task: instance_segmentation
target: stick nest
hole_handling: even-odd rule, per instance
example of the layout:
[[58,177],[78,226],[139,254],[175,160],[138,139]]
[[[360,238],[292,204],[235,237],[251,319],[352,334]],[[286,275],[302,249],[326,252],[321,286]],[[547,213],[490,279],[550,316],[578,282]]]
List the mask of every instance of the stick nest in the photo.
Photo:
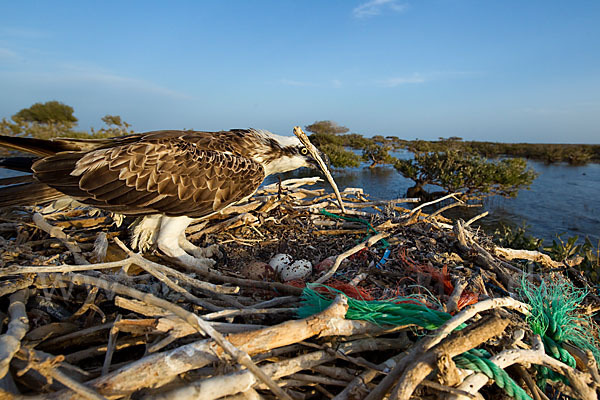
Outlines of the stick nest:
[[[4,210],[0,217],[0,395],[45,398],[248,398],[339,399],[422,398],[503,398],[510,389],[501,389],[481,371],[468,368],[482,356],[518,386],[515,397],[540,399],[566,397],[595,400],[600,381],[593,350],[596,328],[592,315],[600,303],[585,279],[570,266],[533,253],[496,247],[486,235],[463,221],[404,208],[415,199],[374,202],[359,189],[346,189],[341,195],[347,212],[343,218],[334,196],[310,187],[317,179],[299,179],[263,187],[247,204],[236,206],[188,228],[188,238],[200,246],[217,244],[224,255],[211,270],[180,265],[154,251],[139,255],[127,248],[131,220],[85,208],[40,207]],[[578,332],[588,332],[592,349],[566,342],[559,344],[574,361],[548,355],[547,343],[527,322],[531,307],[521,289],[539,287],[541,283],[571,284],[581,301],[576,307]],[[345,318],[349,307],[363,307],[365,300],[403,304],[408,300],[446,317],[435,327],[409,323],[400,326]],[[312,274],[286,283],[266,263],[280,253],[312,262]],[[321,291],[331,304],[304,319],[297,319],[302,292],[308,283],[322,282],[336,291]]]

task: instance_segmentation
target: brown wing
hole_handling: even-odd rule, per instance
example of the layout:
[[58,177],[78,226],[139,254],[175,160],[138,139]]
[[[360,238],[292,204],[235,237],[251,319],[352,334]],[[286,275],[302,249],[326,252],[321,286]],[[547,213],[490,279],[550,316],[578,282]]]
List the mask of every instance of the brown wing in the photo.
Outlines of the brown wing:
[[206,149],[175,136],[156,137],[88,152],[64,152],[37,161],[33,166],[36,179],[85,203],[112,211],[136,215],[162,213],[171,216],[186,215],[192,217],[202,217],[217,211],[250,195],[258,188],[265,176],[263,167],[251,159],[229,153]]

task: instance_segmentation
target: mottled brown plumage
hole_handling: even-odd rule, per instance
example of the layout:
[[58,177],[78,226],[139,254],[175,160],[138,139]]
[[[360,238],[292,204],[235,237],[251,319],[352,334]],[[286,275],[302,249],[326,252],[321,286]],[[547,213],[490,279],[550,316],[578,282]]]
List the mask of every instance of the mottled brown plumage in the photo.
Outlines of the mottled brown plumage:
[[[234,130],[222,132],[170,131],[158,131],[109,139],[91,140],[69,139],[56,139],[43,143],[36,139],[29,139],[35,147],[29,148],[25,137],[13,142],[11,147],[30,151],[43,156],[31,166],[36,179],[49,186],[84,203],[111,211],[134,215],[163,214],[171,216],[203,217],[251,195],[267,175],[261,161],[267,162],[290,152],[271,139],[265,138],[253,130]],[[266,145],[270,151],[265,152]]]
[[[250,129],[217,132],[185,131],[157,131],[106,139],[90,140],[61,138],[48,140],[0,136],[0,146],[31,152],[39,157],[34,160],[0,159],[0,166],[22,170],[29,165],[36,181],[0,191],[0,206],[14,203],[15,191],[21,191],[25,202],[39,202],[37,196],[57,197],[58,191],[83,203],[114,212],[130,215],[148,216],[145,231],[137,236],[157,236],[158,245],[170,255],[181,256],[180,245],[193,254],[197,251],[185,239],[182,232],[192,219],[205,217],[247,198],[253,194],[267,175],[313,165],[314,161],[297,138],[277,136],[269,132]],[[36,192],[26,190],[36,184]]]
[[265,171],[261,164],[236,152],[229,153],[216,151],[208,135],[195,135],[185,134],[164,136],[157,133],[139,137],[134,143],[129,139],[117,140],[108,147],[86,152],[69,152],[43,158],[32,165],[34,176],[40,181],[84,203],[108,210],[134,215],[144,215],[161,213],[170,216],[202,217],[219,210],[252,194],[264,179]]

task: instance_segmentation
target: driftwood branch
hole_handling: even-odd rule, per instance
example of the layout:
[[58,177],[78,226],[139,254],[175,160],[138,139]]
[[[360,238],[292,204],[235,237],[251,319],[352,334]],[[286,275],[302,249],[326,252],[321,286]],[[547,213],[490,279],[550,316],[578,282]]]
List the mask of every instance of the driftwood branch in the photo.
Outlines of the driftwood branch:
[[88,264],[89,262],[82,256],[82,252],[76,242],[66,234],[65,234],[61,228],[53,226],[47,222],[43,216],[39,213],[34,213],[32,218],[34,223],[41,229],[47,233],[51,236],[60,240],[71,253],[74,259],[77,264]]
[[337,256],[335,261],[333,265],[330,270],[316,281],[316,283],[324,283],[333,276],[341,264],[345,259],[358,252],[365,248],[369,247],[388,236],[388,233],[380,233],[373,236],[361,243],[355,246],[341,254]]
[[494,249],[494,253],[505,258],[508,260],[519,259],[523,259],[532,261],[537,262],[547,267],[552,268],[564,268],[566,264],[552,260],[547,254],[544,254],[537,251],[523,250],[518,250],[507,248],[497,247],[497,245]]
[[477,303],[466,308],[445,323],[430,335],[425,338],[412,348],[407,357],[397,364],[394,368],[364,400],[378,400],[383,398],[401,376],[409,362],[412,362],[418,355],[422,354],[439,343],[463,323],[470,319],[479,313],[487,310],[501,308],[508,308],[516,310],[522,313],[528,313],[528,306],[507,296],[506,298],[489,299]]
[[[160,386],[170,381],[176,376],[189,370],[201,368],[206,365],[213,362],[223,355],[223,351],[213,340],[200,340],[163,353],[157,353],[143,358],[93,381],[89,384],[100,393],[108,397],[117,395],[121,396],[129,394],[146,387]],[[347,305],[344,297],[338,297],[327,309],[320,313],[304,319],[288,321],[275,326],[259,330],[229,335],[227,339],[232,345],[251,355],[298,342],[319,334],[337,332],[334,328],[338,322],[342,321],[347,309]],[[56,396],[57,399],[74,399],[73,393],[62,393]]]
[[343,213],[347,213],[345,208],[338,188],[327,166],[319,154],[319,152],[315,146],[311,143],[307,135],[303,131],[301,127],[295,126],[293,130],[294,133],[300,140],[305,146],[312,156],[317,162],[321,168],[331,186],[332,186],[340,207]]
[[8,372],[10,363],[13,357],[19,350],[21,346],[21,341],[29,329],[29,322],[26,311],[25,305],[29,295],[29,289],[23,289],[10,296],[9,300],[10,302],[8,310],[10,319],[6,333],[0,336],[0,379],[4,377]]
[[436,366],[436,362],[444,356],[450,359],[455,356],[461,354],[478,346],[482,343],[503,333],[510,321],[495,316],[475,323],[466,328],[456,332],[450,337],[435,347],[431,349],[412,362],[410,366],[403,373],[397,386],[390,396],[390,399],[409,399],[416,388]]
[[[515,349],[505,350],[489,359],[503,369],[509,366],[517,363],[523,365],[535,364],[544,366],[567,377],[576,397],[582,400],[597,400],[596,384],[592,384],[593,380],[592,376],[577,370],[546,354],[544,348],[543,344],[539,336],[535,335],[533,338],[533,345],[531,350],[521,349]],[[467,378],[458,388],[475,394],[484,385],[488,382],[488,377],[480,372]],[[458,396],[452,399],[458,399]]]

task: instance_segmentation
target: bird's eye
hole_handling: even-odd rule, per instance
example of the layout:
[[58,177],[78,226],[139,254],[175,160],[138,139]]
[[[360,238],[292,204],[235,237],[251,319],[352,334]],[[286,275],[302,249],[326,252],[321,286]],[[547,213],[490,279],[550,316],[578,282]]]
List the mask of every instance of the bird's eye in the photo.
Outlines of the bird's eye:
[[303,155],[307,155],[308,153],[308,152],[307,148],[303,147],[302,149],[301,147],[300,153]]

